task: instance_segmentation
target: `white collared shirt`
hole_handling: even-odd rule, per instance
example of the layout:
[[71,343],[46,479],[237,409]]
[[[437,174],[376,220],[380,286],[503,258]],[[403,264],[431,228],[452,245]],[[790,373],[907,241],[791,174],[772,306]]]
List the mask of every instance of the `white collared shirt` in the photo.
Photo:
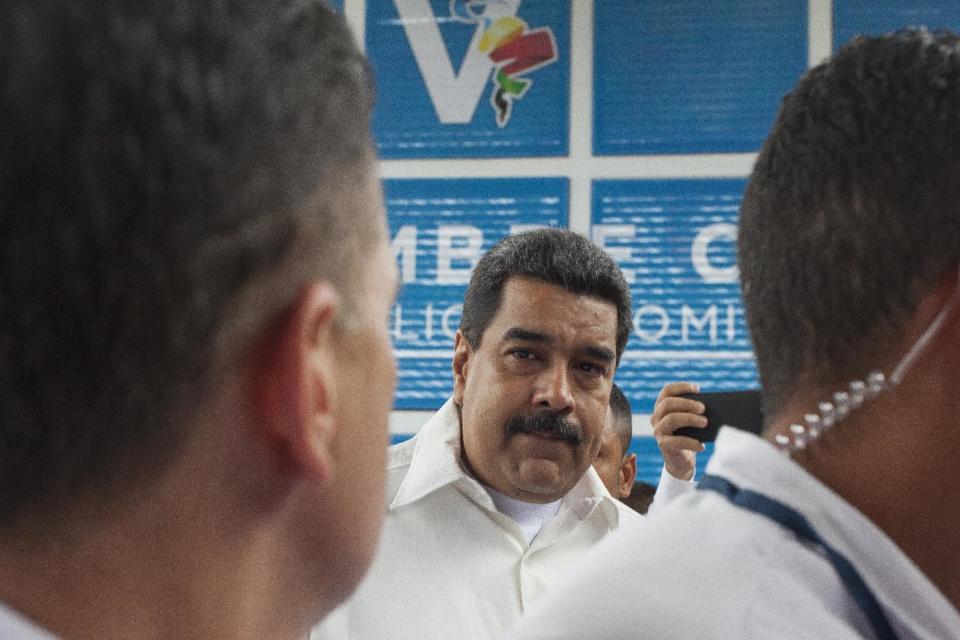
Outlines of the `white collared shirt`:
[[[626,527],[599,545],[505,637],[510,640],[650,637],[661,639],[706,638],[736,640],[780,638],[839,639],[873,637],[867,621],[843,585],[829,561],[773,521],[733,505],[714,491],[694,491],[678,498],[640,528]],[[960,638],[960,613],[883,531],[847,502],[768,443],[753,434],[724,427],[706,471],[785,504],[804,515],[822,538],[853,563],[877,598],[901,640]]]
[[353,598],[329,616],[311,635],[312,639],[347,638],[351,640],[414,639],[468,640],[497,638],[550,586],[593,545],[626,520],[642,520],[641,516],[610,496],[592,467],[561,501],[557,514],[546,522],[529,544],[517,522],[498,511],[486,489],[460,467],[460,419],[452,399],[410,440],[390,448],[388,466],[388,506],[380,548],[369,573]]
[[57,640],[57,637],[44,630],[22,615],[0,602],[0,640]]

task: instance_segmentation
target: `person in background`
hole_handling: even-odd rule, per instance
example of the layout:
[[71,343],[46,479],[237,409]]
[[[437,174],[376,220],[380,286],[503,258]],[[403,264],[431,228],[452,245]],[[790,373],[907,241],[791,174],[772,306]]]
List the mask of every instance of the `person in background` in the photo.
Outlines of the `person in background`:
[[629,402],[618,385],[614,383],[612,387],[609,407],[605,420],[600,449],[593,466],[610,495],[623,501],[630,496],[637,471],[637,455],[629,452],[632,435],[632,414]]
[[[649,636],[659,638],[960,638],[960,466],[960,398],[955,390],[960,368],[960,36],[911,28],[879,37],[859,37],[805,75],[787,96],[758,157],[741,204],[738,237],[738,260],[748,328],[753,342],[763,397],[765,428],[762,436],[724,426],[699,485],[638,528],[625,529],[604,541],[505,637],[509,639]],[[638,606],[624,607],[623,593],[633,596]]]
[[639,513],[646,515],[655,497],[658,487],[642,481],[635,481],[629,496],[622,499],[625,504]]
[[642,518],[608,494],[592,465],[600,448],[614,374],[631,328],[630,293],[621,271],[607,254],[584,237],[567,230],[542,229],[504,238],[480,259],[468,284],[453,356],[453,396],[413,438],[392,448],[389,454],[387,512],[383,543],[368,577],[354,597],[313,632],[313,638],[381,639],[385,637],[464,640],[496,638],[594,544],[625,522]]
[[0,638],[24,640],[197,639],[252,640],[298,638],[354,590],[374,554],[382,518],[387,421],[395,374],[386,321],[396,284],[369,127],[372,98],[370,71],[345,22],[322,2],[163,0],[148,2],[105,0],[53,3],[13,0],[0,5],[0,585]]

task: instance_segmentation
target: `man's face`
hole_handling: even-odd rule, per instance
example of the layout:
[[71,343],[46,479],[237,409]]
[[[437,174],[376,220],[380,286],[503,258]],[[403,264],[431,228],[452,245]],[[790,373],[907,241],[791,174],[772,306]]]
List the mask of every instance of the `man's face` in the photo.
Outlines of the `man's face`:
[[623,417],[618,418],[614,415],[612,409],[608,409],[601,441],[601,446],[597,457],[593,465],[606,488],[613,498],[624,499],[631,495],[637,472],[637,458],[635,453],[628,453],[624,450],[620,434],[627,429],[617,429],[617,420],[624,420],[629,418]]
[[540,280],[514,276],[505,283],[499,310],[483,334],[480,346],[474,351],[459,332],[454,363],[454,398],[460,409],[464,461],[480,481],[508,496],[531,502],[549,502],[561,498],[579,479],[593,461],[599,448],[616,362],[617,311],[613,304],[590,296],[574,294]]
[[[396,266],[389,249],[382,211],[375,232],[380,236],[370,254],[364,258],[359,280],[353,284],[358,301],[354,312],[334,330],[337,368],[332,374],[336,379],[334,405],[339,408],[337,418],[338,429],[334,452],[334,479],[329,492],[337,513],[326,513],[328,519],[340,518],[340,524],[335,536],[340,536],[338,557],[342,560],[344,576],[339,582],[345,585],[358,582],[373,555],[381,526],[384,500],[386,452],[389,442],[387,425],[396,378],[396,368],[386,320],[396,295],[397,279]],[[365,205],[381,208],[379,187],[373,178]]]

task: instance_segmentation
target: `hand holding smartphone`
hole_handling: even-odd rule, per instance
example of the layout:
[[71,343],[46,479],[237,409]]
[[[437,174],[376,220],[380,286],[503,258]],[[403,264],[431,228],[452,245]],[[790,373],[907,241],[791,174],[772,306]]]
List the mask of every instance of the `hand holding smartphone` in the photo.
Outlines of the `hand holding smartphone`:
[[710,442],[714,441],[721,426],[727,425],[758,434],[763,430],[763,419],[759,390],[742,391],[694,393],[682,394],[678,396],[702,402],[705,407],[704,415],[708,421],[707,427],[684,427],[676,430],[673,434],[691,437],[701,442]]

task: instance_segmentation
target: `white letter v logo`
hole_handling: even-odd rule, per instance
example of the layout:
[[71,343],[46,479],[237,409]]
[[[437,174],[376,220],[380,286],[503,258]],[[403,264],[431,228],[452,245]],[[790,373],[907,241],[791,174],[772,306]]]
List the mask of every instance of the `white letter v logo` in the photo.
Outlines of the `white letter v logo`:
[[[470,122],[483,93],[493,65],[488,56],[479,50],[478,43],[483,30],[478,24],[459,72],[455,73],[429,0],[394,0],[403,26],[426,87],[439,119],[443,124],[461,124]],[[514,2],[512,14],[516,13],[518,2]]]

